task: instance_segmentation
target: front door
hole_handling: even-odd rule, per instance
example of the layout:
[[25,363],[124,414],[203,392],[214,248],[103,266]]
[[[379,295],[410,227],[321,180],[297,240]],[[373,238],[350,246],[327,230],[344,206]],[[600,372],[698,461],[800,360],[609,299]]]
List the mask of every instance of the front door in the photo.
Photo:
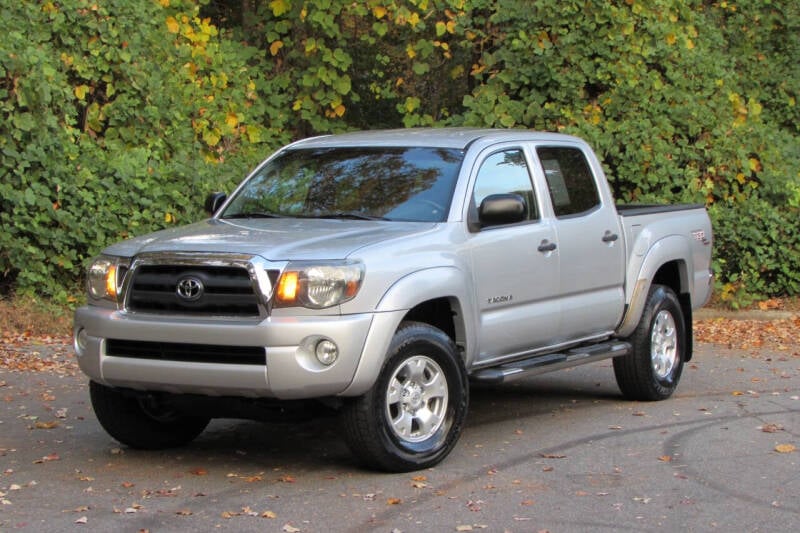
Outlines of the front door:
[[[556,247],[556,233],[552,221],[543,220],[531,178],[530,165],[526,152],[519,145],[495,148],[484,153],[474,181],[469,218],[472,228],[469,238],[474,278],[480,314],[478,364],[496,361],[552,344],[559,331],[560,311],[558,299],[559,283],[559,253]],[[524,199],[526,208],[524,220],[516,223],[476,228],[477,213],[482,201],[490,194],[517,194]]]

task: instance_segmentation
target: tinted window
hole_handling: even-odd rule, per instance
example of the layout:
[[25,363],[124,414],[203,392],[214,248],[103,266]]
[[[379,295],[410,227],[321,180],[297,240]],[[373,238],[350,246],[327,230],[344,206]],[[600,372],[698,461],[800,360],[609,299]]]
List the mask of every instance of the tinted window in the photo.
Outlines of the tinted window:
[[548,184],[552,202],[556,216],[566,216],[586,212],[599,205],[600,201],[593,175],[582,151],[576,148],[556,147],[538,147],[537,152]]
[[482,164],[478,173],[473,193],[474,204],[477,209],[486,197],[493,194],[505,194],[512,193],[520,195],[526,203],[526,219],[530,220],[538,218],[529,171],[523,153],[519,148],[495,153],[486,158]]
[[450,204],[463,157],[461,150],[430,148],[383,148],[333,148],[289,150],[276,157],[258,171],[242,188],[222,215],[223,218],[271,215],[293,217],[371,217],[393,220],[434,222],[445,220]]

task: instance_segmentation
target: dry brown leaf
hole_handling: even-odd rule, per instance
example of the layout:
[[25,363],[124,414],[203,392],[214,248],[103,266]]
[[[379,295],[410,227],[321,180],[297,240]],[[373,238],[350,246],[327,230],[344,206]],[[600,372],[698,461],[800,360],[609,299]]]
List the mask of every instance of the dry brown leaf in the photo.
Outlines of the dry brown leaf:
[[792,453],[792,452],[796,451],[796,447],[794,445],[790,444],[780,444],[775,446],[775,450],[779,453]]
[[544,458],[551,459],[561,459],[566,458],[566,455],[561,454],[557,454],[541,453],[540,456]]
[[761,431],[767,433],[773,433],[784,430],[783,425],[770,423],[771,424],[766,424],[761,427]]
[[191,470],[190,471],[191,474],[197,476],[204,476],[208,474],[208,472],[205,468],[199,467]]
[[267,510],[269,511],[266,511],[262,512],[260,516],[263,518],[273,519],[277,518],[277,516],[275,512]]
[[658,460],[662,462],[670,462],[672,461],[672,457],[669,455],[662,455],[664,456],[660,456]]
[[388,498],[387,501],[387,505],[398,505],[402,504],[402,499],[398,498]]

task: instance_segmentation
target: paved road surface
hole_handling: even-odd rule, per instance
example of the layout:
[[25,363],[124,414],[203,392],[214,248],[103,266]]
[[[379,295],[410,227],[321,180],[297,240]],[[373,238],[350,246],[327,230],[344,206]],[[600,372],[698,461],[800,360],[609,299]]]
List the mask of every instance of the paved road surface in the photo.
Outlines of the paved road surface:
[[800,355],[796,352],[736,351],[701,343],[674,398],[660,403],[631,403],[620,398],[609,361],[546,375],[503,386],[474,389],[466,430],[453,454],[442,464],[426,471],[395,475],[372,473],[358,467],[339,438],[336,419],[280,426],[229,420],[215,421],[190,447],[166,452],[141,452],[122,447],[101,430],[88,403],[85,377],[76,372],[0,372],[0,531],[244,531],[275,532],[380,531],[384,532],[449,531],[525,532],[622,531],[800,531],[800,450],[800,418]]

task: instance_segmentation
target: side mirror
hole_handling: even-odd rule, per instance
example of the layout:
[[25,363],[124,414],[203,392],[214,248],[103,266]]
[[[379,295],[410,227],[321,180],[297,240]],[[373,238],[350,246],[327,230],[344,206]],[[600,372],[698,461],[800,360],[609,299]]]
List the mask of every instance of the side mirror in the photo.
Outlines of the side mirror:
[[222,192],[213,192],[208,195],[205,202],[205,210],[208,214],[213,216],[223,204],[227,200],[227,195]]
[[494,194],[486,197],[481,203],[478,210],[478,215],[479,221],[482,227],[497,225],[517,223],[525,220],[526,212],[526,207],[524,198],[518,194]]

